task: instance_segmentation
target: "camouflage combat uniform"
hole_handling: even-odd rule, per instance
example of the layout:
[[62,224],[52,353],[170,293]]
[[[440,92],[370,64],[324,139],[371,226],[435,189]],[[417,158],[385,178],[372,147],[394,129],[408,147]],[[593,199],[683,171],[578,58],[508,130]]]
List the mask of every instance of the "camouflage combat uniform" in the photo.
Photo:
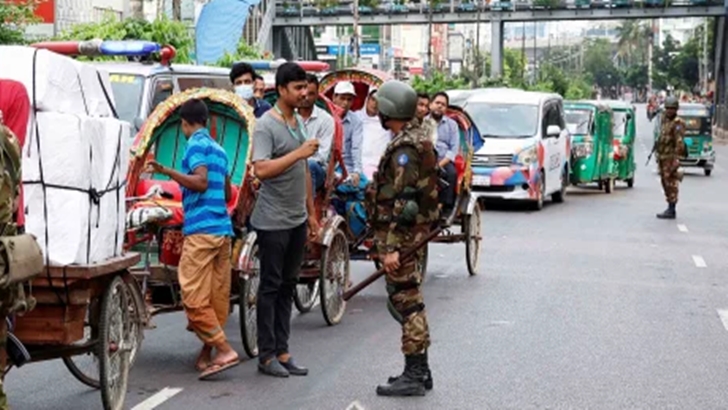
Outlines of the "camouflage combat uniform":
[[684,143],[685,123],[679,116],[671,120],[664,118],[661,125],[660,134],[656,144],[656,150],[658,166],[665,197],[668,204],[676,204],[678,200],[678,187],[679,183],[682,179],[682,174],[678,171],[679,165],[678,160],[684,156]]
[[[425,129],[408,124],[390,143],[380,161],[376,177],[373,222],[376,249],[382,260],[385,254],[397,251],[401,253],[406,246],[421,241],[430,231],[434,222],[439,219],[436,170],[437,158],[433,146]],[[398,271],[386,275],[387,289],[392,307],[401,316],[402,332],[402,352],[407,355],[424,353],[430,342],[426,316],[420,287],[422,278],[413,260],[402,265]]]
[[[10,129],[0,123],[0,166],[3,170],[0,174],[0,236],[11,236],[17,233],[16,221],[17,201],[21,180],[20,166],[21,158],[19,142]],[[11,314],[19,299],[25,299],[21,284],[0,289],[0,364],[5,365],[7,360],[6,350],[7,334],[6,317]],[[4,368],[0,368],[0,372],[3,372],[0,376],[0,410],[7,410],[9,407],[2,383],[4,377]]]

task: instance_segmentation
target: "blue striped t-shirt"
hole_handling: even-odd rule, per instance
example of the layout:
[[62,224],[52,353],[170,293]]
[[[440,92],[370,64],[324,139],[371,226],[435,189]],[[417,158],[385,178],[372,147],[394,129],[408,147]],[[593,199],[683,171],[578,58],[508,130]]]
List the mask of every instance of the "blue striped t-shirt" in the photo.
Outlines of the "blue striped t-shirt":
[[225,182],[228,171],[228,159],[226,153],[220,145],[212,139],[207,129],[201,128],[194,133],[188,140],[182,164],[182,172],[186,174],[192,174],[194,170],[200,166],[206,166],[208,173],[208,186],[205,192],[196,192],[183,187],[182,190],[183,198],[184,220],[183,235],[203,234],[221,236],[233,236],[231,219],[227,212],[225,197]]

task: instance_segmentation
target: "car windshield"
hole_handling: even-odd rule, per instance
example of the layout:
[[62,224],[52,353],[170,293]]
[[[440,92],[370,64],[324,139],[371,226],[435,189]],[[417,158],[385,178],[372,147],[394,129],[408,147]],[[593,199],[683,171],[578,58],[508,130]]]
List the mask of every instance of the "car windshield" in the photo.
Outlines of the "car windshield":
[[613,120],[613,137],[622,137],[626,135],[627,125],[627,111],[614,111],[612,116]]
[[589,133],[592,115],[592,111],[588,109],[567,109],[565,112],[565,120],[567,129],[571,134],[578,135],[585,135]]
[[473,120],[481,135],[485,138],[526,138],[533,137],[536,133],[539,122],[538,105],[475,102],[467,103],[465,110]]
[[702,117],[681,116],[686,125],[686,135],[705,134],[711,134],[711,119],[708,117]]
[[139,75],[135,75],[112,73],[110,79],[116,105],[117,114],[121,120],[134,124],[135,118],[139,116],[144,84],[144,77]]

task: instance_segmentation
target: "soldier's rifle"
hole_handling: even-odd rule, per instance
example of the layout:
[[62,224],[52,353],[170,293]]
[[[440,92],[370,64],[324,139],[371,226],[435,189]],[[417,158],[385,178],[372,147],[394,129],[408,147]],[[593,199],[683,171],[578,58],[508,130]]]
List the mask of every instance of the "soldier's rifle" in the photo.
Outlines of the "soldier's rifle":
[[[424,238],[401,254],[399,259],[400,265],[402,265],[409,262],[416,257],[416,253],[425,246],[442,232],[445,226],[440,225],[432,231]],[[386,273],[385,268],[384,266],[350,289],[343,293],[343,300],[347,301]]]
[[647,160],[645,166],[648,166],[650,162],[650,161],[654,154],[656,150],[657,144],[656,140],[655,143],[653,145],[652,149],[647,158]]

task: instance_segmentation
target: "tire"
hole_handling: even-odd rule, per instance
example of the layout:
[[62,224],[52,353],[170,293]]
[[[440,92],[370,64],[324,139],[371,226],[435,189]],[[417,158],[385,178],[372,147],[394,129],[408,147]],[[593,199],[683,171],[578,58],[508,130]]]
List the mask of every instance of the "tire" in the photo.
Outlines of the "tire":
[[635,178],[634,176],[630,178],[626,180],[626,181],[628,188],[633,188],[634,186],[634,178]]
[[130,307],[130,334],[131,350],[129,356],[129,369],[133,368],[142,344],[144,336],[144,315],[146,315],[146,307],[140,290],[136,283],[132,282],[133,283],[125,283],[127,288],[128,297],[131,302]]
[[297,310],[301,313],[307,313],[312,309],[319,292],[319,280],[317,279],[314,283],[308,283],[298,284],[294,296],[294,303]]
[[568,166],[565,166],[562,174],[561,185],[561,189],[557,192],[552,195],[552,201],[555,203],[562,203],[565,201],[566,191],[569,183],[568,178]]
[[713,169],[704,169],[704,175],[708,177],[711,176],[712,170]]
[[260,262],[258,258],[258,247],[256,242],[251,251],[250,270],[241,275],[238,280],[239,288],[239,295],[238,299],[239,307],[239,321],[241,337],[244,349],[246,353],[252,359],[258,355],[257,335],[257,310],[256,308],[259,283]]
[[545,194],[546,191],[545,174],[543,170],[540,173],[540,180],[539,187],[540,191],[539,193],[539,197],[532,206],[534,210],[538,211],[542,210],[544,206]]
[[350,272],[349,250],[346,236],[343,231],[337,229],[334,234],[329,246],[324,247],[321,258],[320,281],[320,302],[324,318],[327,324],[331,326],[338,324],[341,320],[345,311],[346,303],[343,299],[343,294],[348,285]]
[[615,182],[613,178],[611,178],[607,180],[604,185],[604,189],[607,194],[611,194],[614,190],[614,188]]
[[[105,292],[102,300],[99,324],[99,338],[97,342],[97,355],[99,359],[99,368],[102,402],[104,410],[122,410],[127,389],[130,364],[129,360],[131,350],[130,341],[131,324],[130,305],[134,303],[129,296],[128,287],[118,275],[111,282]],[[112,374],[118,368],[118,375]]]
[[481,233],[481,208],[477,204],[472,214],[465,217],[463,228],[463,232],[465,235],[466,259],[467,268],[470,276],[474,276],[478,274],[480,254],[482,240]]

